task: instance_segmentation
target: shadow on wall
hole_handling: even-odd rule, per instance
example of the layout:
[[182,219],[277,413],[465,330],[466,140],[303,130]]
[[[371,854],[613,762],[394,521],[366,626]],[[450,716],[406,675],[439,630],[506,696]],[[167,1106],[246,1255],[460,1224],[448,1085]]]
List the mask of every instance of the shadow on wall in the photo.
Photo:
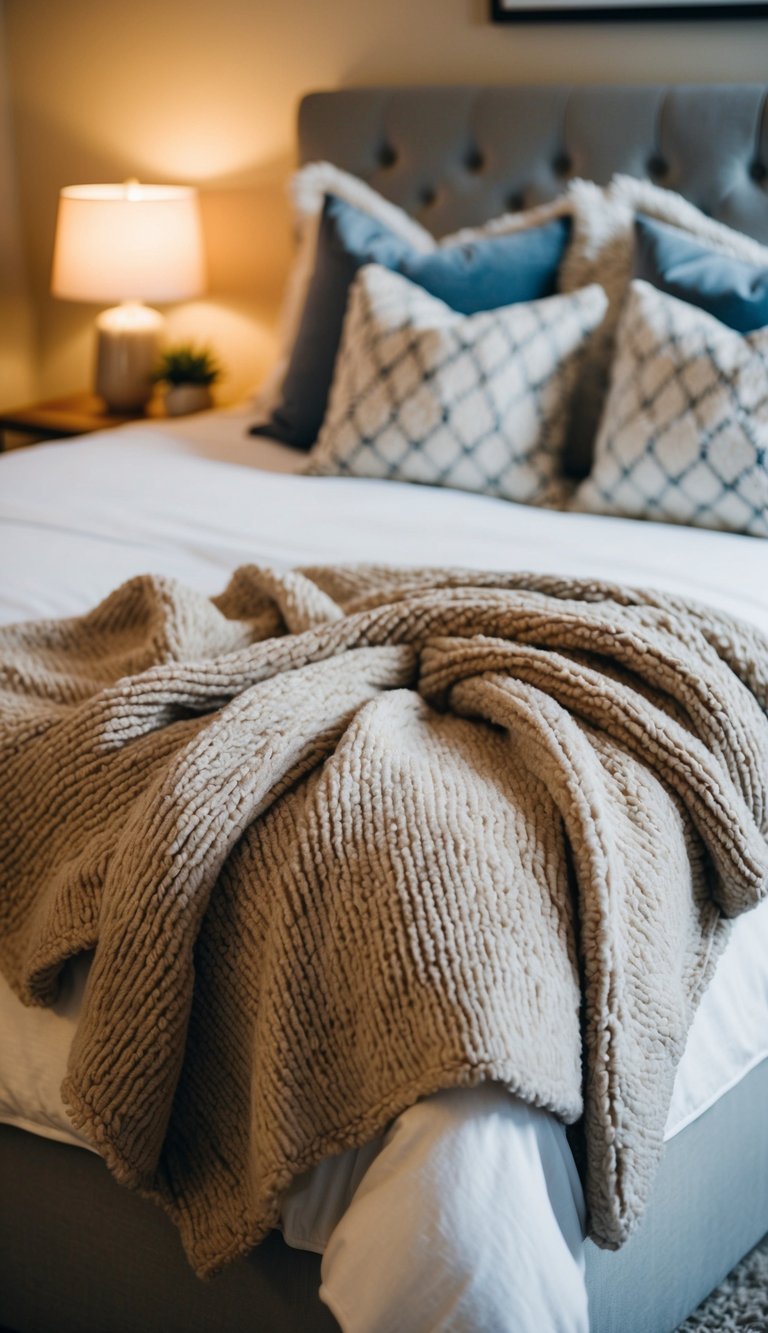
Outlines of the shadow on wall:
[[0,5],[0,406],[11,407],[31,397],[34,391],[33,372],[33,332],[32,315],[27,285],[19,216],[14,148],[12,133],[3,27],[3,13]]

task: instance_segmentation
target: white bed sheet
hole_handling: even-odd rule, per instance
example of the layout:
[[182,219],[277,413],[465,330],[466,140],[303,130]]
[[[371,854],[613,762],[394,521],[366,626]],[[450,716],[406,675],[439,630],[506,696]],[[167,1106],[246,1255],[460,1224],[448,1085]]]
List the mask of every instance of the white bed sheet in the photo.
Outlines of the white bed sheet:
[[[73,614],[87,610],[123,580],[144,572],[164,573],[208,593],[220,591],[234,567],[249,561],[284,568],[297,564],[364,561],[562,573],[658,587],[715,604],[768,630],[768,541],[587,515],[558,514],[459,492],[362,480],[291,476],[303,466],[304,457],[273,442],[249,437],[243,412],[209,414],[175,423],[132,426],[104,434],[17,451],[0,460],[0,621]],[[731,939],[697,1015],[677,1078],[667,1128],[667,1138],[681,1129],[768,1055],[768,906],[767,902],[734,925]],[[0,1120],[56,1138],[78,1143],[58,1094],[89,962],[82,958],[69,968],[59,1004],[52,1010],[25,1010],[0,978]],[[350,1181],[338,1188],[349,1197]]]
[[181,424],[130,426],[108,433],[16,451],[0,459],[0,619],[7,621],[35,615],[60,615],[85,611],[123,579],[149,571],[173,575],[206,592],[217,592],[234,566],[246,562],[268,563],[282,569],[298,564],[359,560],[506,570],[519,569],[597,577],[673,591],[708,602],[750,620],[768,632],[768,543],[757,539],[600,516],[556,513],[457,491],[355,478],[286,477],[302,467],[306,457],[286,447],[246,435],[246,417],[216,413]]

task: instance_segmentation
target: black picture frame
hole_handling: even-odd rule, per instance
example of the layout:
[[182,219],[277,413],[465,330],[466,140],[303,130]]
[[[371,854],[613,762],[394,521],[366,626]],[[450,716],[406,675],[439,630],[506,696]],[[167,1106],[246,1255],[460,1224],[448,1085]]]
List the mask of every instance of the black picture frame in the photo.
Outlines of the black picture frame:
[[490,0],[492,23],[544,22],[650,21],[759,18],[768,16],[768,0],[755,0],[754,4],[746,0],[737,0],[733,3],[716,0],[712,3],[701,0],[689,4],[673,3],[644,4],[631,0],[619,6],[613,0],[607,5],[559,4],[555,7],[547,4],[536,5],[527,0],[519,4],[512,0]]

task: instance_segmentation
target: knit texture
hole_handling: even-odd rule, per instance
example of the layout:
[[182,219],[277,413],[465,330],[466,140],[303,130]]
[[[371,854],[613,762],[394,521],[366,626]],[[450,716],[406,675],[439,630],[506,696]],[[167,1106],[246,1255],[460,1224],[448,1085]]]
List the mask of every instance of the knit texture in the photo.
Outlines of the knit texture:
[[754,905],[766,891],[768,872],[768,642],[756,630],[670,596],[540,576],[331,567],[286,574],[245,566],[213,601],[159,577],[134,578],[85,617],[0,630],[0,734],[5,812],[0,846],[2,969],[25,1003],[51,1004],[64,960],[84,949],[96,949],[63,1093],[73,1116],[121,1182],[157,1200],[175,1220],[195,1270],[206,1275],[260,1241],[277,1219],[281,1195],[294,1176],[325,1156],[368,1141],[405,1107],[438,1089],[492,1079],[572,1123],[582,1116],[591,1235],[603,1246],[619,1246],[640,1216],[659,1156],[673,1078],[692,1016],[727,930],[725,919]]

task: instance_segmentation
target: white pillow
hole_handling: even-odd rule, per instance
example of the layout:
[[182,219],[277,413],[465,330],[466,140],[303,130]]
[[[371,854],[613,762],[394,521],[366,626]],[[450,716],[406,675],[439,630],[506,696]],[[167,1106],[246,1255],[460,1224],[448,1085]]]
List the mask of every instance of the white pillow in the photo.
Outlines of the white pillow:
[[610,373],[617,323],[632,275],[635,239],[633,223],[638,212],[675,226],[723,253],[767,267],[768,248],[739,232],[708,217],[680,195],[638,178],[617,174],[605,189],[579,179],[571,183],[569,194],[573,209],[572,237],[560,273],[560,289],[567,292],[598,281],[608,296],[608,309],[600,333],[593,341],[581,378],[575,407],[577,435],[572,448],[573,471],[578,475],[587,472]]
[[252,397],[252,404],[259,421],[267,421],[278,401],[301,319],[314,266],[319,225],[326,195],[331,194],[358,208],[384,224],[399,238],[409,243],[420,253],[428,254],[440,247],[464,243],[482,235],[504,235],[542,225],[558,217],[572,215],[573,203],[567,193],[552,202],[521,211],[505,214],[480,227],[468,228],[436,240],[431,233],[401,208],[384,197],[359,178],[327,162],[312,162],[298,170],[291,179],[291,187],[297,242],[297,253],[286,286],[280,320],[278,359],[272,372]]
[[607,299],[599,286],[465,317],[402,276],[373,264],[361,270],[352,286],[327,414],[308,469],[312,472],[374,477],[455,487],[522,502],[545,503],[557,499],[556,486],[571,395],[586,342],[603,316]]
[[326,194],[334,194],[388,225],[400,238],[407,241],[422,253],[430,252],[436,244],[430,233],[401,209],[386,199],[360,179],[326,162],[313,162],[294,173],[290,181],[297,246],[296,254],[286,285],[280,317],[278,359],[271,373],[251,398],[258,419],[266,421],[277,403],[298,329],[314,264],[319,224]]
[[561,284],[563,290],[570,290],[599,280],[610,300],[606,328],[614,328],[632,275],[635,239],[634,222],[636,215],[640,213],[677,227],[722,253],[768,267],[768,248],[739,232],[710,218],[677,193],[657,187],[650,182],[619,174],[614,176],[608,187],[601,189],[588,182],[574,182],[572,190],[576,215],[572,242],[563,265]]
[[596,443],[593,471],[574,496],[574,508],[715,528],[768,537],[768,327],[745,336],[727,327],[705,312],[638,280],[633,280],[618,328],[610,388]]

